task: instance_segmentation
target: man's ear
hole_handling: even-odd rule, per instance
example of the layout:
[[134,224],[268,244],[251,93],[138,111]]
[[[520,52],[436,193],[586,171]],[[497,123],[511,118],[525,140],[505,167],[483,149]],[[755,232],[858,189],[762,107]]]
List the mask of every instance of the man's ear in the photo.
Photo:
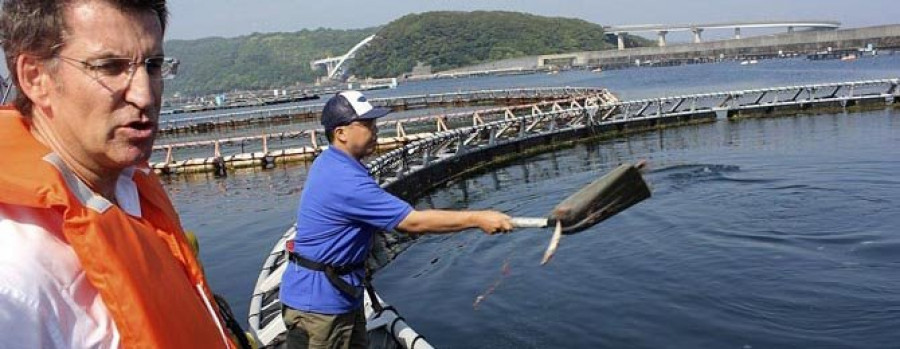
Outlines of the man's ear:
[[33,103],[36,108],[45,108],[49,106],[49,94],[55,83],[51,77],[49,70],[44,61],[36,56],[25,54],[21,54],[16,60],[16,72],[21,90],[19,92],[23,93]]
[[333,139],[336,141],[340,140],[342,142],[346,142],[347,138],[346,140],[347,135],[344,127],[338,127],[334,129],[333,134]]

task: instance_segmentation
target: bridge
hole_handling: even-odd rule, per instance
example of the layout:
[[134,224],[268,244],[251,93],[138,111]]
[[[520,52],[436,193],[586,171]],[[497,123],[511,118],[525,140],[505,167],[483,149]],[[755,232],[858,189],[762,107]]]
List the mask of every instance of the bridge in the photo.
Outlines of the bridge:
[[611,32],[618,37],[618,50],[625,50],[624,39],[624,35],[629,33],[656,32],[658,36],[658,44],[661,48],[666,46],[666,36],[669,32],[682,31],[691,31],[693,34],[693,42],[698,43],[702,42],[702,31],[709,29],[734,29],[734,39],[741,39],[741,28],[787,28],[787,32],[794,32],[795,28],[805,28],[815,30],[834,30],[839,28],[841,23],[836,21],[820,20],[798,20],[794,21],[754,21],[713,23],[705,24],[679,24],[667,25],[659,24],[639,25],[605,26],[604,30]]
[[317,60],[310,62],[310,66],[314,71],[320,67],[324,67],[327,72],[326,79],[330,80],[334,80],[343,76],[345,63],[354,57],[357,51],[366,45],[376,37],[375,35],[371,35],[355,45],[344,55],[337,57],[331,57]]
[[[786,34],[748,37],[737,40],[724,40],[682,44],[663,47],[639,47],[622,50],[587,51],[535,56],[533,62],[523,67],[545,67],[549,66],[582,67],[601,66],[605,69],[643,65],[684,64],[719,61],[729,59],[746,59],[746,57],[780,57],[784,55],[796,55],[812,53],[832,48],[834,50],[856,50],[870,44],[879,49],[895,50],[900,48],[900,25],[894,25],[821,31],[797,31],[791,34]],[[522,67],[523,58],[512,63]],[[481,65],[469,69],[484,69]]]
[[12,88],[11,77],[5,77],[2,75],[0,75],[0,105],[5,104],[8,98],[11,94]]
[[[900,106],[900,78],[768,88],[620,101],[606,90],[596,89],[566,98],[535,103],[455,113],[383,121],[379,123],[379,151],[388,151],[370,164],[370,170],[380,183],[386,185],[409,176],[427,176],[426,180],[409,183],[440,183],[440,176],[466,170],[467,166],[476,166],[472,161],[443,161],[468,153],[485,151],[486,156],[476,161],[534,151],[530,145],[548,145],[548,139],[558,140],[575,139],[608,133],[637,131],[689,122],[712,121],[750,115],[764,115],[792,114],[813,108],[833,108],[837,111]],[[166,152],[164,161],[151,164],[155,171],[165,174],[208,172],[223,174],[229,169],[244,167],[272,167],[277,163],[313,159],[326,145],[321,128],[286,133],[158,146],[153,150]],[[420,184],[399,191],[424,190]],[[180,155],[181,160],[175,160],[176,150]],[[445,167],[431,166],[443,162]]]

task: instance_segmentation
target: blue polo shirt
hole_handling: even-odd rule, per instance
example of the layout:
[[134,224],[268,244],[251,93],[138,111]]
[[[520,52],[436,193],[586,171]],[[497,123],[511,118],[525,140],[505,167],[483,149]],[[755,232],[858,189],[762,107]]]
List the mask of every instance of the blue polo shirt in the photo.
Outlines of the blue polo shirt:
[[[297,233],[294,242],[294,251],[311,260],[338,266],[362,263],[367,259],[371,238],[377,230],[393,230],[413,209],[408,203],[388,193],[377,184],[362,164],[344,152],[330,146],[315,160],[310,168],[301,196],[297,216]],[[313,271],[288,261],[288,266],[283,276],[280,291],[281,302],[295,309],[322,314],[343,314],[356,309],[362,305],[363,297],[355,298],[342,292],[331,284],[324,272]],[[360,270],[341,277],[348,283],[359,288],[363,287],[364,270]]]

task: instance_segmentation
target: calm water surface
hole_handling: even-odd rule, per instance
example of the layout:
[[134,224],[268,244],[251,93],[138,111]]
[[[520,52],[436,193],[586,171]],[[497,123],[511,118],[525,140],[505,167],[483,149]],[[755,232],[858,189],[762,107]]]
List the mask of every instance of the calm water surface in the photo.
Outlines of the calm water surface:
[[[449,186],[418,202],[419,207],[495,208],[518,215],[545,215],[556,203],[620,162],[647,159],[652,167],[647,177],[654,189],[654,197],[581,234],[565,237],[555,259],[545,267],[538,264],[551,232],[536,229],[494,238],[474,232],[449,236],[433,236],[421,240],[378,274],[377,284],[389,302],[400,303],[405,316],[430,339],[444,347],[548,347],[719,348],[826,347],[895,348],[900,338],[900,278],[896,269],[900,267],[900,181],[900,112],[878,111],[864,114],[807,116],[710,124],[643,134],[625,139],[586,144],[527,159],[515,165]],[[498,284],[476,308],[474,300]]]
[[[896,347],[900,340],[900,234],[895,227],[900,225],[900,113],[894,109],[862,113],[817,115],[724,122],[646,133],[619,140],[591,142],[522,160],[502,169],[449,185],[416,203],[417,207],[496,209],[520,216],[544,215],[563,198],[621,162],[648,158],[654,197],[581,234],[565,237],[555,259],[544,268],[537,265],[551,232],[534,228],[503,236],[486,236],[475,231],[421,239],[375,277],[381,294],[401,311],[411,324],[439,347],[461,348],[482,347],[716,347],[739,348],[801,347]],[[223,178],[171,178],[165,182],[187,228],[199,234],[203,262],[213,287],[228,298],[238,316],[244,318],[261,263],[277,239],[292,222],[307,168],[299,165],[264,171],[251,171]],[[613,71],[430,81],[371,94],[433,93],[482,88],[546,86],[605,86],[627,99],[688,93],[900,76],[900,55],[851,62],[765,61],[750,67],[729,63]],[[473,304],[479,294],[487,296],[477,307]]]

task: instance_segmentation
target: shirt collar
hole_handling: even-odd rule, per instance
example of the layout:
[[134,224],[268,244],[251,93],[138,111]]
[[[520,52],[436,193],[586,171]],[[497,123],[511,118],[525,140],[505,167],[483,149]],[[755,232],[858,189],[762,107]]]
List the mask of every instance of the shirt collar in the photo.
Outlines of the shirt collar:
[[354,158],[345,152],[335,147],[331,146],[325,152],[332,152],[337,160],[347,163],[351,164],[368,173],[368,169],[358,160]]
[[125,169],[121,172],[116,185],[116,200],[120,208],[128,214],[135,217],[142,217],[142,212],[140,204],[140,199],[137,186],[133,179],[134,173],[136,171],[144,172],[144,169],[132,166]]

